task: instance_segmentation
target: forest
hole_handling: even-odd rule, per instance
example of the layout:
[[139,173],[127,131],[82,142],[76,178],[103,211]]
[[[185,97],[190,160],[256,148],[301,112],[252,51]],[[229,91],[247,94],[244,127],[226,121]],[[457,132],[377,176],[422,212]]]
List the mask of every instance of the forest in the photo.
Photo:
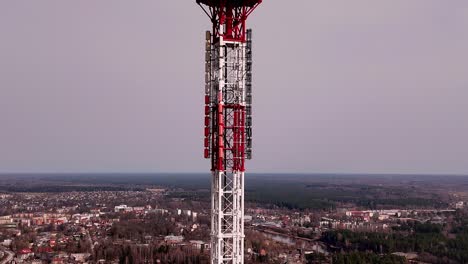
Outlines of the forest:
[[[413,222],[405,223],[387,233],[369,232],[354,232],[347,230],[336,230],[323,233],[321,240],[334,248],[337,253],[336,257],[337,263],[342,263],[340,259],[347,258],[366,258],[369,256],[363,255],[352,255],[353,252],[368,252],[376,254],[390,254],[396,252],[415,252],[419,254],[419,260],[434,263],[468,263],[468,222],[465,213],[458,213],[454,226],[445,226],[437,224]],[[349,256],[340,256],[344,254]]]

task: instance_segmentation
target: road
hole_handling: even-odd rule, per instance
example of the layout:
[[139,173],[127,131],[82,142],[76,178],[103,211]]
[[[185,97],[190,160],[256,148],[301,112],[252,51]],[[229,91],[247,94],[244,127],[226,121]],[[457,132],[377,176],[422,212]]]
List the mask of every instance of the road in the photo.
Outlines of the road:
[[14,254],[12,251],[10,251],[7,249],[3,247],[0,247],[0,251],[2,251],[7,255],[4,259],[0,261],[0,264],[5,264],[9,263],[13,260]]
[[93,255],[94,253],[94,246],[91,236],[89,232],[90,231],[86,229],[86,232],[88,240],[90,244],[91,250],[90,254]]

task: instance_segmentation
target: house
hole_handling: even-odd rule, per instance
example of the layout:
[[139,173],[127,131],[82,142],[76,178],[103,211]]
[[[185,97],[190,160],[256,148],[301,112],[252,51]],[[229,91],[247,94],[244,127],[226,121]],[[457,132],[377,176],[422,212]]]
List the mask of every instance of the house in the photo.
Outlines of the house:
[[166,243],[173,244],[181,243],[184,239],[184,237],[183,236],[179,236],[169,235],[170,236],[165,236],[164,240]]
[[189,241],[192,247],[198,249],[203,249],[208,248],[210,247],[209,243],[203,242],[205,241],[197,240],[191,240]]
[[34,254],[31,249],[27,248],[26,248],[19,250],[17,253],[17,257],[21,260],[25,260],[29,258],[29,257],[33,257],[34,255]]
[[92,255],[89,253],[73,253],[75,254],[71,254],[71,258],[78,262],[84,262]]

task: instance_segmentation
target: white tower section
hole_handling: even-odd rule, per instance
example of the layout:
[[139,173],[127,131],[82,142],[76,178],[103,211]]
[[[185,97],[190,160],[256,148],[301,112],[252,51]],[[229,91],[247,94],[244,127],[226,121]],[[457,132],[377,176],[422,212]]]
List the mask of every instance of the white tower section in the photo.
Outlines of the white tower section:
[[[212,263],[232,263],[239,264],[244,263],[244,174],[245,148],[245,134],[246,84],[246,43],[225,41],[221,38],[215,45],[207,44],[209,48],[210,59],[207,63],[207,70],[210,76],[207,83],[208,93],[210,97],[210,106],[215,108],[211,117],[213,128],[211,132],[214,139],[212,148],[214,156],[212,160],[215,169],[212,173],[211,230],[211,255]],[[207,36],[211,37],[208,31]]]

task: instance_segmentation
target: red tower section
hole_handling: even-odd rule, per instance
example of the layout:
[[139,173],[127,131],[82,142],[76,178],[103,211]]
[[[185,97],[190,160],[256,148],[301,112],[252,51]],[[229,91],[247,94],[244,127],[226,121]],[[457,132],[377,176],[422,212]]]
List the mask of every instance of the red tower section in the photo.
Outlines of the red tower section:
[[225,41],[233,41],[246,42],[246,21],[248,17],[263,0],[198,0],[196,1],[210,18],[213,24],[213,43],[215,43],[218,37],[222,36]]

